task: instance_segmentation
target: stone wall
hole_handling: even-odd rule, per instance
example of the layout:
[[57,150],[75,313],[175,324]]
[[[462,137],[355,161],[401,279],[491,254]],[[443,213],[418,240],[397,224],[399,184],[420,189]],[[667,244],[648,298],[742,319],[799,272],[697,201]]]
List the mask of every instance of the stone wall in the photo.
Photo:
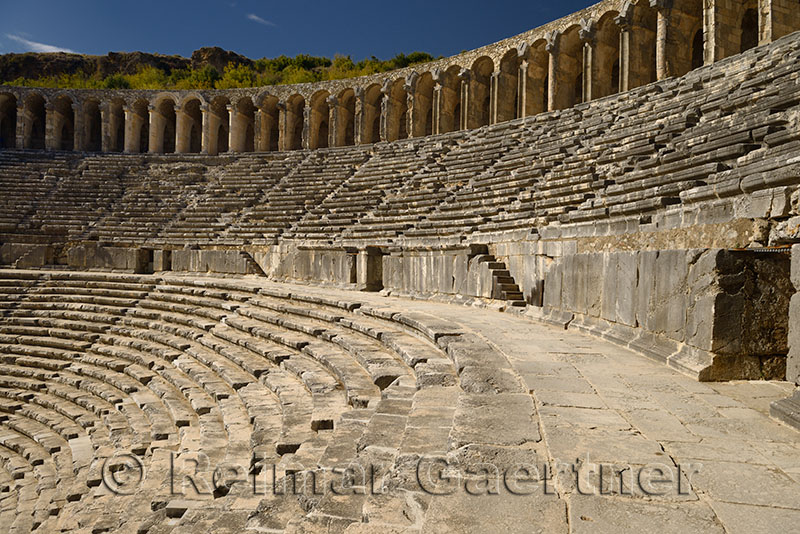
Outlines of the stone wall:
[[771,404],[771,414],[791,425],[800,428],[800,245],[793,245],[792,252],[791,279],[796,292],[792,297],[789,312],[789,330],[788,337],[789,351],[787,362],[786,380],[793,383],[797,386],[793,395],[786,399]]
[[789,300],[793,292],[789,279],[789,257],[783,254],[715,249],[694,249],[566,255],[557,259],[544,276],[543,318],[609,338],[659,359],[702,380],[722,380],[736,378],[761,379],[781,379],[785,376],[786,362]]
[[251,253],[253,258],[267,276],[281,280],[304,281],[310,281],[335,285],[345,287],[354,287],[357,283],[357,252],[341,249],[320,248],[314,249],[301,248],[294,246],[281,245],[273,247],[266,251],[255,251]]

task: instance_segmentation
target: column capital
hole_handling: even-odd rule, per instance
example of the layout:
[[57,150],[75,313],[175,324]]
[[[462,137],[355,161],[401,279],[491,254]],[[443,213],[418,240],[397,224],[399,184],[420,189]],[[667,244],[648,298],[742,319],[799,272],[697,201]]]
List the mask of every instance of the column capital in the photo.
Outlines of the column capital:
[[157,107],[155,105],[151,104],[150,103],[147,107],[148,111],[151,113],[157,111]]
[[327,103],[331,106],[337,106],[339,101],[338,97],[335,95],[329,95],[326,100]]
[[276,103],[276,108],[281,111],[286,111],[287,109],[287,102],[282,100]]
[[596,34],[596,26],[592,20],[582,19],[580,23],[579,37],[582,42],[591,44],[593,45],[595,40]]
[[463,81],[468,82],[471,80],[472,74],[470,70],[471,69],[464,68],[466,69],[463,69],[459,72],[458,77]]
[[524,42],[517,46],[517,56],[518,58],[523,59],[527,57],[529,53],[530,49],[530,45],[526,42]]
[[547,33],[545,37],[546,41],[545,47],[546,51],[552,54],[557,53],[560,39],[560,32],[556,31],[552,31]]
[[354,89],[354,93],[355,97],[359,99],[363,98],[365,91],[363,87],[357,87]]

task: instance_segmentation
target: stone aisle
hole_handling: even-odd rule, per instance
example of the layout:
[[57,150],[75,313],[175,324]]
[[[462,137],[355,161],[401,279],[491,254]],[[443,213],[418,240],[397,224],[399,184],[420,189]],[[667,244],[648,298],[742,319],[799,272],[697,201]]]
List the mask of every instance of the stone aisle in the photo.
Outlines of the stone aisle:
[[[750,534],[797,531],[800,520],[800,433],[768,417],[769,403],[792,393],[790,384],[783,382],[700,383],[643,356],[602,340],[496,311],[427,301],[402,300],[361,293],[357,299],[423,312],[461,324],[489,342],[507,357],[515,379],[522,381],[534,401],[540,441],[530,444],[530,454],[523,459],[502,452],[502,447],[481,451],[484,459],[501,467],[546,461],[549,482],[542,482],[532,496],[518,497],[503,491],[500,495],[474,496],[463,490],[444,497],[434,497],[426,516],[424,532],[453,532],[480,531],[505,517],[531,517],[528,525],[516,525],[510,530],[522,532],[718,532]],[[464,413],[473,413],[472,425],[492,424],[479,414],[491,413],[502,420],[497,432],[518,431],[519,421],[503,421],[504,393],[498,393],[500,402],[488,408],[465,407]],[[354,297],[353,292],[298,286],[298,290]],[[486,382],[498,381],[497,373]]]

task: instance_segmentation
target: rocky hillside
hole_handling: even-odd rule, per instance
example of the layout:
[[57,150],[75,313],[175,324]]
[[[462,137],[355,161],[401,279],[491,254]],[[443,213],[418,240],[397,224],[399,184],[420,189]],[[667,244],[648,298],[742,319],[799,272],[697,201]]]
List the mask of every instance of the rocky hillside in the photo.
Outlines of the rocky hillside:
[[80,73],[90,77],[96,75],[102,78],[115,74],[134,74],[143,66],[152,66],[168,74],[177,69],[201,69],[209,64],[221,73],[229,62],[251,66],[253,61],[241,55],[215,47],[207,47],[195,51],[190,59],[178,56],[169,56],[137,52],[112,52],[105,56],[96,56],[62,53],[32,53],[0,55],[0,81],[8,81],[20,78],[34,79],[65,74],[71,75]]

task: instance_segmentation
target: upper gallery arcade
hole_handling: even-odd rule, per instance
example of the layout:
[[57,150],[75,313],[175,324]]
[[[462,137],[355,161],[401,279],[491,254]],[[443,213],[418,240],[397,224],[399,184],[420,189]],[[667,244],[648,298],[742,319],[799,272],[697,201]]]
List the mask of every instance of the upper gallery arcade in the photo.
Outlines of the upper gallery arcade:
[[101,152],[209,154],[324,148],[388,141],[474,128],[569,107],[687,72],[771,41],[800,28],[800,0],[608,0],[531,31],[485,47],[431,63],[382,74],[344,80],[253,89],[195,91],[61,90],[0,87],[0,148]]

